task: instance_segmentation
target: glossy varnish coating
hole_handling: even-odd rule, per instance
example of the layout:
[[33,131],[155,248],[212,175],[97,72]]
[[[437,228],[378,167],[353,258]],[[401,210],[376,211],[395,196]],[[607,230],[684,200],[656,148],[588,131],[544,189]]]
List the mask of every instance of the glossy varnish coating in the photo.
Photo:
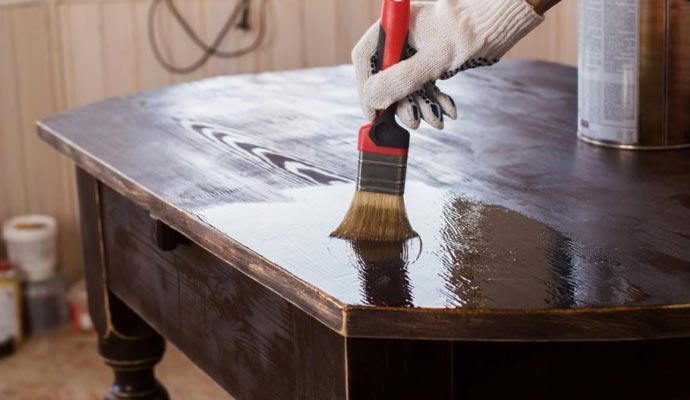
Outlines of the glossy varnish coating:
[[690,158],[687,152],[641,153],[616,152],[576,142],[576,72],[550,63],[506,63],[466,74],[442,85],[457,101],[461,117],[442,132],[424,129],[412,136],[406,200],[411,221],[421,239],[395,244],[352,243],[328,238],[349,205],[356,165],[356,131],[362,122],[349,67],[220,78],[114,99],[42,121],[39,130],[44,138],[77,161],[82,168],[197,243],[339,333],[355,337],[419,337],[423,338],[568,340],[682,336],[690,333],[687,306],[690,302]]
[[[193,243],[183,240],[174,241],[176,245],[161,246],[161,241],[151,238],[160,235],[162,224],[149,217],[149,212],[104,186],[99,191],[109,290],[113,292],[113,321],[122,320],[123,309],[117,299],[123,299],[159,332],[182,349],[192,360],[237,398],[266,399],[397,399],[528,398],[532,399],[631,398],[678,398],[677,393],[686,393],[688,338],[614,342],[534,343],[343,338],[265,287],[260,285]],[[366,266],[372,282],[386,282],[378,279],[395,273],[393,259],[400,259],[400,247],[393,244],[382,249],[380,244],[356,243],[357,251]],[[405,292],[375,290],[378,301],[385,300],[392,304],[404,298]]]

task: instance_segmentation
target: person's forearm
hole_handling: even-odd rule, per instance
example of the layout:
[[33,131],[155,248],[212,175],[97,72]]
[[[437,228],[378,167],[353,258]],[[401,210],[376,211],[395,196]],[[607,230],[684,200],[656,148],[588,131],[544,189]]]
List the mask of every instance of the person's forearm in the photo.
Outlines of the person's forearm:
[[527,0],[527,2],[533,6],[535,10],[538,14],[542,15],[551,8],[561,1],[562,0]]

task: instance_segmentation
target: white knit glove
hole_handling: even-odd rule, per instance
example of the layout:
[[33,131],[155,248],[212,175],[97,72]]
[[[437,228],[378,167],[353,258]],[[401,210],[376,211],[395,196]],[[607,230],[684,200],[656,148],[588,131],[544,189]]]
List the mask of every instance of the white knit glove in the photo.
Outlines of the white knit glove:
[[537,14],[531,5],[524,0],[439,0],[435,2],[412,2],[408,53],[411,57],[380,73],[376,69],[378,35],[380,22],[375,23],[365,34],[353,50],[352,56],[355,67],[360,98],[365,115],[370,120],[374,119],[376,110],[381,110],[398,101],[397,115],[404,124],[413,129],[419,127],[421,118],[435,128],[443,129],[443,113],[453,119],[458,116],[454,101],[435,86],[436,79],[447,79],[466,69],[495,64],[516,43],[543,21],[543,17]]

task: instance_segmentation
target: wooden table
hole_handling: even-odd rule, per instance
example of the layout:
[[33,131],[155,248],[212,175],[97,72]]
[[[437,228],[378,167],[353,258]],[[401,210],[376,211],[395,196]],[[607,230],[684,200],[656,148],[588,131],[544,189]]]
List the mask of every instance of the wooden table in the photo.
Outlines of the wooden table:
[[153,378],[153,367],[163,354],[165,337],[238,399],[409,399],[582,398],[687,399],[690,347],[690,152],[621,152],[581,143],[576,140],[576,70],[567,67],[538,62],[504,62],[495,67],[471,71],[442,85],[457,101],[460,117],[441,132],[426,128],[413,135],[406,197],[410,219],[422,239],[398,244],[351,243],[328,238],[349,205],[356,168],[356,133],[361,120],[350,66],[210,79],[108,100],[39,121],[40,136],[76,162],[91,313],[100,337],[100,353],[117,374],[108,398],[166,399],[165,391]]

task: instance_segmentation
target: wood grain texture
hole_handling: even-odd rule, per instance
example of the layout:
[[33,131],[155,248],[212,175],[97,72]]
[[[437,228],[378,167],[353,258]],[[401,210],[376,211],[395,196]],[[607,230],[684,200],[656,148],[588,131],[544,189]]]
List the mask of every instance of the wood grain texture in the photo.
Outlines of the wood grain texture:
[[[214,59],[195,76],[175,77],[161,68],[150,53],[146,29],[146,19],[150,0],[65,0],[56,2],[41,1],[0,4],[0,59],[5,60],[0,67],[0,176],[0,219],[27,212],[49,213],[57,216],[60,223],[60,265],[71,281],[81,273],[78,212],[72,163],[63,157],[47,154],[42,146],[35,143],[31,126],[34,120],[49,114],[109,97],[202,77],[269,70],[331,65],[350,62],[350,48],[367,26],[375,21],[380,10],[379,0],[362,0],[343,2],[328,0],[270,0],[273,24],[269,33],[270,39],[259,53],[232,60]],[[509,56],[518,58],[539,58],[574,64],[576,55],[576,1],[571,0],[560,5],[551,12],[546,24],[523,41]],[[177,2],[189,13],[193,27],[209,42],[214,36],[237,0],[186,0]],[[169,13],[162,9],[158,16],[159,34],[163,35],[162,46],[180,62],[197,54],[172,21]],[[223,48],[235,48],[251,39],[249,33],[225,42]],[[20,74],[37,78],[20,84]],[[256,24],[257,12],[252,14]]]
[[[360,122],[351,69],[344,67],[212,79],[111,100],[47,119],[38,124],[42,137],[76,161],[78,165],[196,243],[342,335],[354,337],[381,337],[483,340],[604,340],[685,336],[689,334],[690,266],[687,201],[688,153],[619,153],[579,143],[574,135],[576,74],[571,68],[544,63],[508,62],[470,72],[444,86],[458,101],[461,117],[442,133],[425,128],[413,137],[407,197],[410,216],[423,244],[410,243],[390,253],[382,245],[371,248],[327,238],[347,207],[355,165],[355,133]],[[266,101],[245,103],[247,95]],[[314,92],[308,100],[296,93]],[[273,119],[262,118],[269,109]]]

